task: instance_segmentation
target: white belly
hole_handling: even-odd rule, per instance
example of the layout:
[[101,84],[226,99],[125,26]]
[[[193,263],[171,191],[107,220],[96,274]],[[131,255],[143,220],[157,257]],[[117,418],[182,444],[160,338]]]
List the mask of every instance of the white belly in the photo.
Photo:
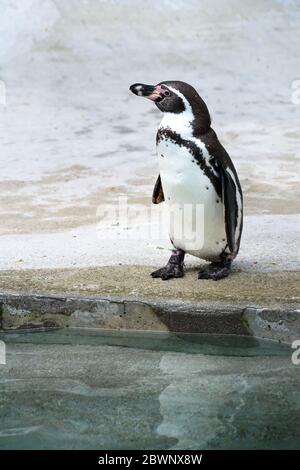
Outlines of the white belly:
[[200,258],[211,261],[218,260],[219,256],[226,246],[226,240],[223,204],[210,181],[197,164],[191,154],[185,147],[176,145],[169,140],[162,140],[158,143],[157,150],[161,180],[165,198],[169,211],[169,232],[171,240],[175,247]]

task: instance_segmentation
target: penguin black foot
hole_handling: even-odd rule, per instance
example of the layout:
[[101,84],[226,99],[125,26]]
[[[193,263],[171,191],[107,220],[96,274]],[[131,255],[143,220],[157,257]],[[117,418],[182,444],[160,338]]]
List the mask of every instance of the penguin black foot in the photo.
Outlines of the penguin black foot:
[[160,278],[163,280],[167,280],[173,278],[179,278],[184,276],[184,272],[183,268],[184,260],[185,253],[181,250],[174,250],[166,266],[155,271],[150,274],[154,278]]
[[230,274],[232,261],[230,260],[223,260],[225,261],[211,263],[208,267],[203,270],[199,271],[198,275],[198,279],[211,279],[216,281],[226,277]]

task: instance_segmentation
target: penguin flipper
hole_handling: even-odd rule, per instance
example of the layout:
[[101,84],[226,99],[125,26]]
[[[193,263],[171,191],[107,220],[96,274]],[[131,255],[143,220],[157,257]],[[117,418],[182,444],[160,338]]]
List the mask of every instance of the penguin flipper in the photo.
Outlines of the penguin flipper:
[[[243,200],[242,192],[239,180],[234,166],[227,152],[218,139],[215,131],[211,128],[205,135],[201,136],[201,140],[205,143],[210,155],[216,160],[217,166],[218,173],[219,171],[222,188],[222,199],[224,206],[224,210],[225,228],[228,247],[231,253],[236,255],[239,249],[240,238],[242,231],[242,222],[243,212],[242,208]],[[239,229],[237,235],[236,231],[237,227]]]
[[235,183],[230,174],[221,166],[220,170],[222,185],[222,198],[225,209],[225,226],[228,246],[230,250],[233,254],[236,250],[235,230],[237,222],[238,212],[237,202],[236,187]]
[[165,200],[163,190],[161,181],[160,174],[159,174],[156,182],[154,188],[153,192],[152,199],[153,204],[158,204],[164,201]]

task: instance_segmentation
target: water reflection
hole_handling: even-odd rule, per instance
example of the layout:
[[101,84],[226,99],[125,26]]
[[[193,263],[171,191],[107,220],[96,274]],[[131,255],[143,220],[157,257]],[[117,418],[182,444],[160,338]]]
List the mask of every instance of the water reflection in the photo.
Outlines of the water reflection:
[[0,448],[5,449],[186,449],[233,448],[286,448],[299,447],[300,439],[299,423],[300,413],[300,377],[290,360],[290,348],[270,342],[258,341],[252,338],[221,337],[146,333],[80,331],[65,330],[49,333],[19,334],[2,335],[7,343],[7,365],[0,368],[0,409],[1,421]]

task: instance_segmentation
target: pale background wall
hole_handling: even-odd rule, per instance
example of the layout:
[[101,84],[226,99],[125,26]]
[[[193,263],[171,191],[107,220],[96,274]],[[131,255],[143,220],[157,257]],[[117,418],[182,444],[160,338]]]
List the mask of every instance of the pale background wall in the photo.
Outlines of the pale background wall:
[[147,0],[139,2],[131,0],[0,0],[0,78],[6,86],[6,107],[0,105],[0,160],[1,234],[51,232],[95,223],[97,206],[103,202],[116,200],[119,194],[127,194],[131,203],[145,202],[149,205],[152,187],[157,175],[154,138],[160,115],[151,103],[138,99],[129,93],[128,86],[134,82],[156,83],[163,80],[176,79],[188,81],[196,87],[209,106],[213,120],[213,126],[232,157],[240,175],[245,195],[246,214],[298,213],[299,192],[297,162],[300,144],[299,127],[299,94],[292,87],[300,77],[300,1],[268,0],[197,0]]

